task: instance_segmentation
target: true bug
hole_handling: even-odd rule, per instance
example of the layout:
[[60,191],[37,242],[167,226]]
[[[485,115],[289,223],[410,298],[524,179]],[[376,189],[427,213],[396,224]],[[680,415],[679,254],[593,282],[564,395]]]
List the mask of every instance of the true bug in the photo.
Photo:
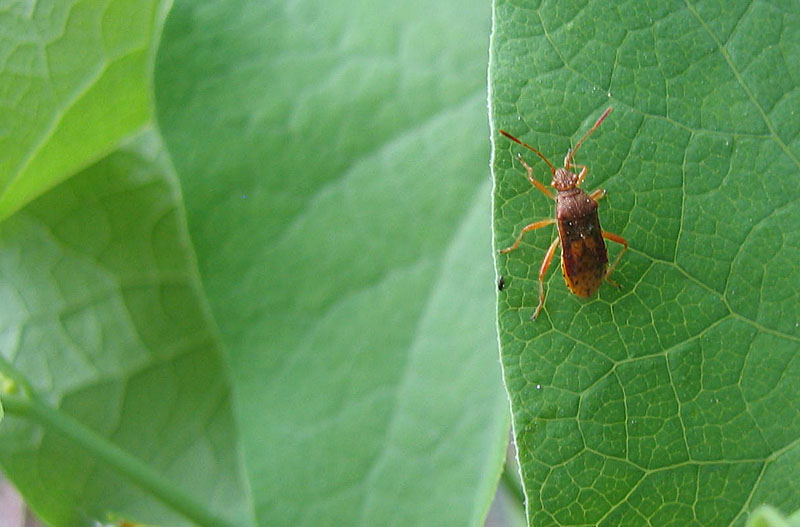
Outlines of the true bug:
[[[550,184],[557,192],[555,196],[546,186],[533,177],[533,168],[518,154],[519,162],[526,168],[528,181],[548,197],[556,201],[556,217],[538,221],[525,226],[513,244],[499,252],[504,254],[517,249],[525,233],[556,223],[558,228],[558,236],[549,246],[539,270],[539,302],[531,319],[536,319],[544,305],[545,297],[543,282],[556,249],[560,245],[562,249],[561,268],[567,286],[572,293],[580,297],[590,297],[598,290],[604,279],[619,288],[619,284],[612,281],[609,277],[629,245],[624,238],[601,229],[597,211],[597,201],[607,194],[604,189],[598,189],[588,194],[579,187],[589,172],[587,166],[573,163],[574,155],[588,136],[596,130],[611,111],[610,106],[566,155],[563,168],[556,169],[541,152],[501,129],[501,134],[537,154],[549,167],[553,176]],[[603,238],[619,243],[623,248],[609,268],[606,246]],[[576,174],[570,171],[573,167],[580,168],[580,173]]]

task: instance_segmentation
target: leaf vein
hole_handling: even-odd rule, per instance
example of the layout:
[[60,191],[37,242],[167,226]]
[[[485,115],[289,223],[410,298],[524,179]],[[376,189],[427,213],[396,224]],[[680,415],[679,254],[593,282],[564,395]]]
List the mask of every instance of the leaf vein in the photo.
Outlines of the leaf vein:
[[715,43],[731,71],[751,102],[760,114],[771,135],[771,139],[780,147],[791,161],[800,169],[800,161],[781,139],[774,125],[769,118],[765,110],[757,100],[734,63],[727,50],[693,6],[688,0],[684,0],[688,9],[701,25]]

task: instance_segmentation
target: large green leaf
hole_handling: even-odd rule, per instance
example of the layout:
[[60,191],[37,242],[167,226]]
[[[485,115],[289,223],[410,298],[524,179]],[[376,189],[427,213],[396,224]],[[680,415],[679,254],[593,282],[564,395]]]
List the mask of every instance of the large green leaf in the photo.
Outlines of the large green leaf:
[[[0,225],[0,385],[8,413],[0,426],[0,465],[43,519],[57,526],[88,525],[111,514],[133,520],[172,525],[187,524],[168,504],[202,524],[211,525],[214,513],[242,526],[247,516],[247,499],[239,463],[238,437],[231,409],[229,377],[221,360],[218,338],[206,314],[187,240],[179,193],[157,136],[151,132],[49,191]],[[16,388],[8,379],[11,374],[17,378]]]
[[113,150],[121,139],[145,124],[151,117],[150,79],[152,56],[159,33],[156,29],[166,0],[57,0],[26,2],[0,0],[0,160],[0,219],[6,217],[40,194]]
[[262,3],[177,0],[168,19],[156,68],[156,95],[160,124],[180,176],[202,278],[233,367],[246,463],[258,525],[478,525],[487,510],[502,461],[508,417],[496,355],[489,225],[488,143],[485,116],[485,64],[489,10],[479,2],[324,2],[313,0]]
[[553,205],[528,183],[514,155],[521,153],[534,165],[536,176],[544,182],[550,173],[534,154],[502,138],[496,130],[505,129],[538,148],[556,163],[609,105],[615,110],[581,150],[576,161],[590,165],[586,188],[606,188],[609,194],[599,205],[603,228],[627,237],[631,247],[614,276],[622,290],[604,284],[595,300],[582,301],[568,292],[558,271],[550,271],[546,307],[536,322],[528,320],[536,306],[538,265],[554,233],[550,228],[528,234],[520,250],[497,258],[497,267],[507,283],[498,307],[505,380],[512,399],[513,420],[531,525],[701,525],[705,527],[743,524],[748,512],[761,503],[773,503],[786,512],[800,507],[797,473],[800,469],[800,234],[800,157],[797,66],[800,62],[800,5],[796,2],[638,2],[572,1],[514,2],[495,0],[490,82],[496,192],[494,207],[496,249],[509,245],[525,223],[553,215]]

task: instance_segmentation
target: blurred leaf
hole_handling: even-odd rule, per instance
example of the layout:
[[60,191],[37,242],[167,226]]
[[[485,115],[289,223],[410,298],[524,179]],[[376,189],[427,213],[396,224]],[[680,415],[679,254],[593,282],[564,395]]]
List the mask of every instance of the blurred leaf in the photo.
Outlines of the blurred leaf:
[[177,0],[167,22],[157,63],[156,92],[159,120],[180,176],[203,283],[233,367],[246,464],[258,525],[479,525],[487,511],[501,467],[506,440],[507,412],[497,364],[493,309],[494,287],[490,259],[488,155],[485,116],[485,66],[489,8],[478,2],[319,2],[263,3]]
[[0,219],[5,218],[43,192],[109,153],[121,140],[146,123],[151,117],[150,80],[152,56],[159,33],[156,29],[165,1],[153,0],[103,0],[95,1],[63,0],[44,2],[17,2],[5,0],[0,2],[0,94]]
[[[157,136],[152,131],[46,193],[0,225],[0,347],[5,371],[7,360],[61,416],[73,419],[156,470],[181,491],[239,525],[244,525],[248,507],[239,464],[238,437],[231,410],[229,382],[219,354],[218,339],[205,313],[186,235],[179,193]],[[86,441],[70,441],[47,421],[34,422],[8,413],[0,428],[0,465],[42,519],[53,525],[87,525],[112,513],[133,520],[171,525],[186,525],[187,521],[163,504],[163,498],[133,485],[129,473],[116,473],[96,457]]]
[[[590,166],[585,188],[609,190],[599,209],[603,228],[626,237],[631,247],[614,276],[623,290],[604,285],[595,299],[583,301],[570,294],[556,270],[547,279],[548,300],[538,321],[528,321],[537,303],[537,272],[543,253],[555,234],[550,228],[529,234],[518,251],[497,258],[498,273],[507,279],[499,307],[502,354],[531,525],[660,525],[703,526],[742,525],[754,506],[768,501],[790,511],[800,507],[800,354],[800,217],[796,214],[800,193],[800,122],[794,113],[800,102],[796,66],[800,61],[800,5],[796,2],[513,2],[495,0],[490,63],[490,105],[495,146],[495,248],[508,246],[526,223],[553,215],[553,207],[526,179],[514,156],[521,152],[534,166],[536,177],[545,182],[549,170],[536,156],[499,136],[497,129],[507,129],[557,162],[609,105],[615,110],[579,152],[577,162]],[[610,243],[611,258],[620,248]]]
[[749,517],[747,523],[747,527],[800,527],[800,512],[795,512],[792,516],[788,517],[784,516],[778,511],[772,507],[764,505],[757,508]]

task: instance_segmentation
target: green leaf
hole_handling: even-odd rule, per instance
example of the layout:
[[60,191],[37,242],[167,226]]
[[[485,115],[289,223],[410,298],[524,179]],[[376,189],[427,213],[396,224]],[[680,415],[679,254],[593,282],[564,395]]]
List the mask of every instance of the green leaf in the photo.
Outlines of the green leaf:
[[151,61],[159,32],[155,30],[166,2],[155,0],[110,0],[99,2],[61,0],[53,2],[0,2],[0,26],[3,30],[0,40],[0,138],[0,219],[5,218],[43,192],[109,153],[121,140],[146,123],[151,115],[150,85]]
[[287,4],[178,0],[168,18],[157,63],[156,92],[159,120],[180,176],[203,283],[229,355],[236,384],[238,414],[257,525],[480,525],[498,478],[506,442],[507,412],[497,364],[493,313],[494,283],[490,260],[488,153],[485,116],[485,52],[489,11],[479,2],[325,2],[306,0]]
[[[519,250],[497,257],[497,272],[506,278],[498,309],[505,380],[512,400],[512,416],[531,525],[694,525],[711,526],[743,525],[748,512],[761,503],[779,504],[784,512],[800,507],[797,473],[800,468],[800,267],[800,219],[796,213],[800,197],[800,122],[793,113],[800,100],[795,67],[800,61],[800,13],[796,2],[529,2],[495,0],[490,62],[490,101],[495,177],[494,225],[496,249],[510,245],[526,223],[553,216],[553,205],[528,183],[515,156],[520,153],[533,165],[537,179],[547,183],[548,169],[535,155],[499,135],[503,128],[541,151],[556,163],[609,105],[615,110],[580,150],[575,161],[589,165],[586,189],[607,188],[598,212],[604,229],[624,236],[631,246],[614,275],[622,290],[606,285],[588,302],[570,294],[556,270],[546,279],[547,301],[539,320],[528,320],[536,306],[538,266],[555,231],[546,228],[527,235]],[[611,259],[620,248],[609,243]]]
[[13,371],[17,387],[0,391],[8,414],[0,426],[0,464],[42,519],[53,525],[85,525],[112,515],[148,523],[185,526],[187,521],[163,503],[193,500],[194,510],[182,510],[201,524],[213,513],[244,526],[248,507],[239,461],[238,437],[231,409],[230,385],[212,324],[207,318],[187,240],[179,193],[157,136],[151,131],[38,198],[0,225],[0,367],[6,376]]

